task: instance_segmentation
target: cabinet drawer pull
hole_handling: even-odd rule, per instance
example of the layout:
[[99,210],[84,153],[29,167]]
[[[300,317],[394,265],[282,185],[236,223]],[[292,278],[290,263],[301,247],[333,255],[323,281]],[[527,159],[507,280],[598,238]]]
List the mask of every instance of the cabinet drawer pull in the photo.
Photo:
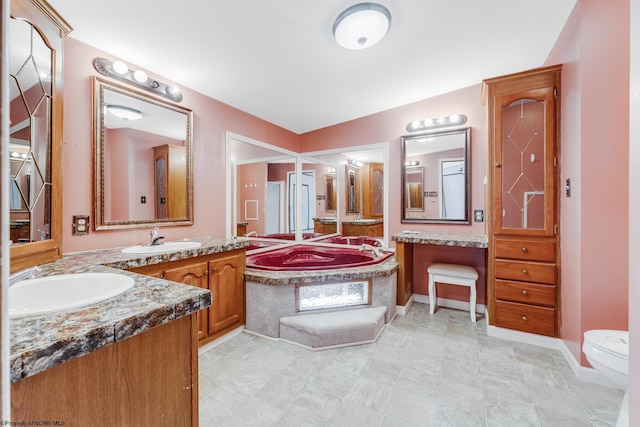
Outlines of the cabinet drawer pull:
[[528,291],[525,289],[523,289],[522,292],[523,295],[528,295]]
[[522,320],[526,322],[528,319],[526,316],[522,316]]
[[527,253],[528,251],[529,250],[525,247],[521,247],[523,248],[521,249],[523,253]]
[[527,275],[528,274],[528,270],[527,269],[523,269],[522,272],[523,274]]

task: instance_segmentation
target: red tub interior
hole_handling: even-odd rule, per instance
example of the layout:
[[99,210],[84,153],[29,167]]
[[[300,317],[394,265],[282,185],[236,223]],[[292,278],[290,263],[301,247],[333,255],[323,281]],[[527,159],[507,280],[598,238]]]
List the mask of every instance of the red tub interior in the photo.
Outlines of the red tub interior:
[[354,248],[334,248],[306,245],[297,245],[253,255],[247,257],[247,267],[252,268],[273,271],[327,270],[366,266],[382,262],[392,256],[392,252],[384,253],[378,258],[369,250],[362,251]]

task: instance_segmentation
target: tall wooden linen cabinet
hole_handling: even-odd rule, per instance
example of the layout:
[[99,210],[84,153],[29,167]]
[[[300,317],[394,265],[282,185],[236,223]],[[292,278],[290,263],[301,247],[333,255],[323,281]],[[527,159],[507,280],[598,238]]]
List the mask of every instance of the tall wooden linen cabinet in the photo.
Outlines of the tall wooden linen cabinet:
[[487,226],[489,241],[487,283],[488,289],[489,325],[554,337],[559,336],[560,287],[559,206],[559,170],[560,86],[561,66],[557,65],[491,79],[484,81],[482,98],[488,107],[489,131],[489,155],[487,203],[489,220]]

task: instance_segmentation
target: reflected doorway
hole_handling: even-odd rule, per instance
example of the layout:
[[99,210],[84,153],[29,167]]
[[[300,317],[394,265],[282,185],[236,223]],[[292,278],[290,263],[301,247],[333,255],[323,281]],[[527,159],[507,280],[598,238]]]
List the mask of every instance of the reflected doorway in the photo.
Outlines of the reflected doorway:
[[265,218],[265,234],[276,234],[284,232],[284,215],[282,215],[282,209],[284,205],[284,181],[275,181],[273,182],[267,182]]
[[299,206],[301,210],[301,231],[304,233],[313,232],[314,224],[313,219],[316,215],[315,202],[316,195],[315,182],[315,175],[314,171],[303,171],[301,175],[301,197],[300,204],[296,203],[296,176],[295,172],[288,172],[289,192],[289,198],[290,202],[289,209],[289,220],[290,228],[289,232],[294,233],[297,231],[297,227],[295,213],[295,207]]
[[465,214],[465,194],[464,190],[465,186],[465,166],[463,157],[458,159],[445,159],[441,160],[441,180],[442,186],[441,191],[442,197],[441,214],[441,218],[446,219],[450,219],[463,218]]

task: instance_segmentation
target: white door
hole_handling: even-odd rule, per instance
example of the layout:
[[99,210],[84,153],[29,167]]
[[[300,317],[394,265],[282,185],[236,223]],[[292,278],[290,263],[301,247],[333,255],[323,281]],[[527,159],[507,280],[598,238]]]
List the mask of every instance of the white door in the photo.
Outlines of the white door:
[[284,182],[280,181],[275,182],[267,182],[265,220],[265,234],[269,234],[282,233],[284,229],[284,216],[282,212],[283,202],[282,192],[283,190]]
[[[313,232],[313,219],[315,216],[315,199],[316,195],[315,184],[315,176],[314,171],[302,171],[301,200],[299,204],[302,213],[301,218],[302,222],[301,227],[303,233],[308,232]],[[296,176],[294,172],[288,172],[289,188],[289,198],[290,202],[289,207],[289,232],[293,233],[296,232],[296,214],[295,210],[296,202]]]

